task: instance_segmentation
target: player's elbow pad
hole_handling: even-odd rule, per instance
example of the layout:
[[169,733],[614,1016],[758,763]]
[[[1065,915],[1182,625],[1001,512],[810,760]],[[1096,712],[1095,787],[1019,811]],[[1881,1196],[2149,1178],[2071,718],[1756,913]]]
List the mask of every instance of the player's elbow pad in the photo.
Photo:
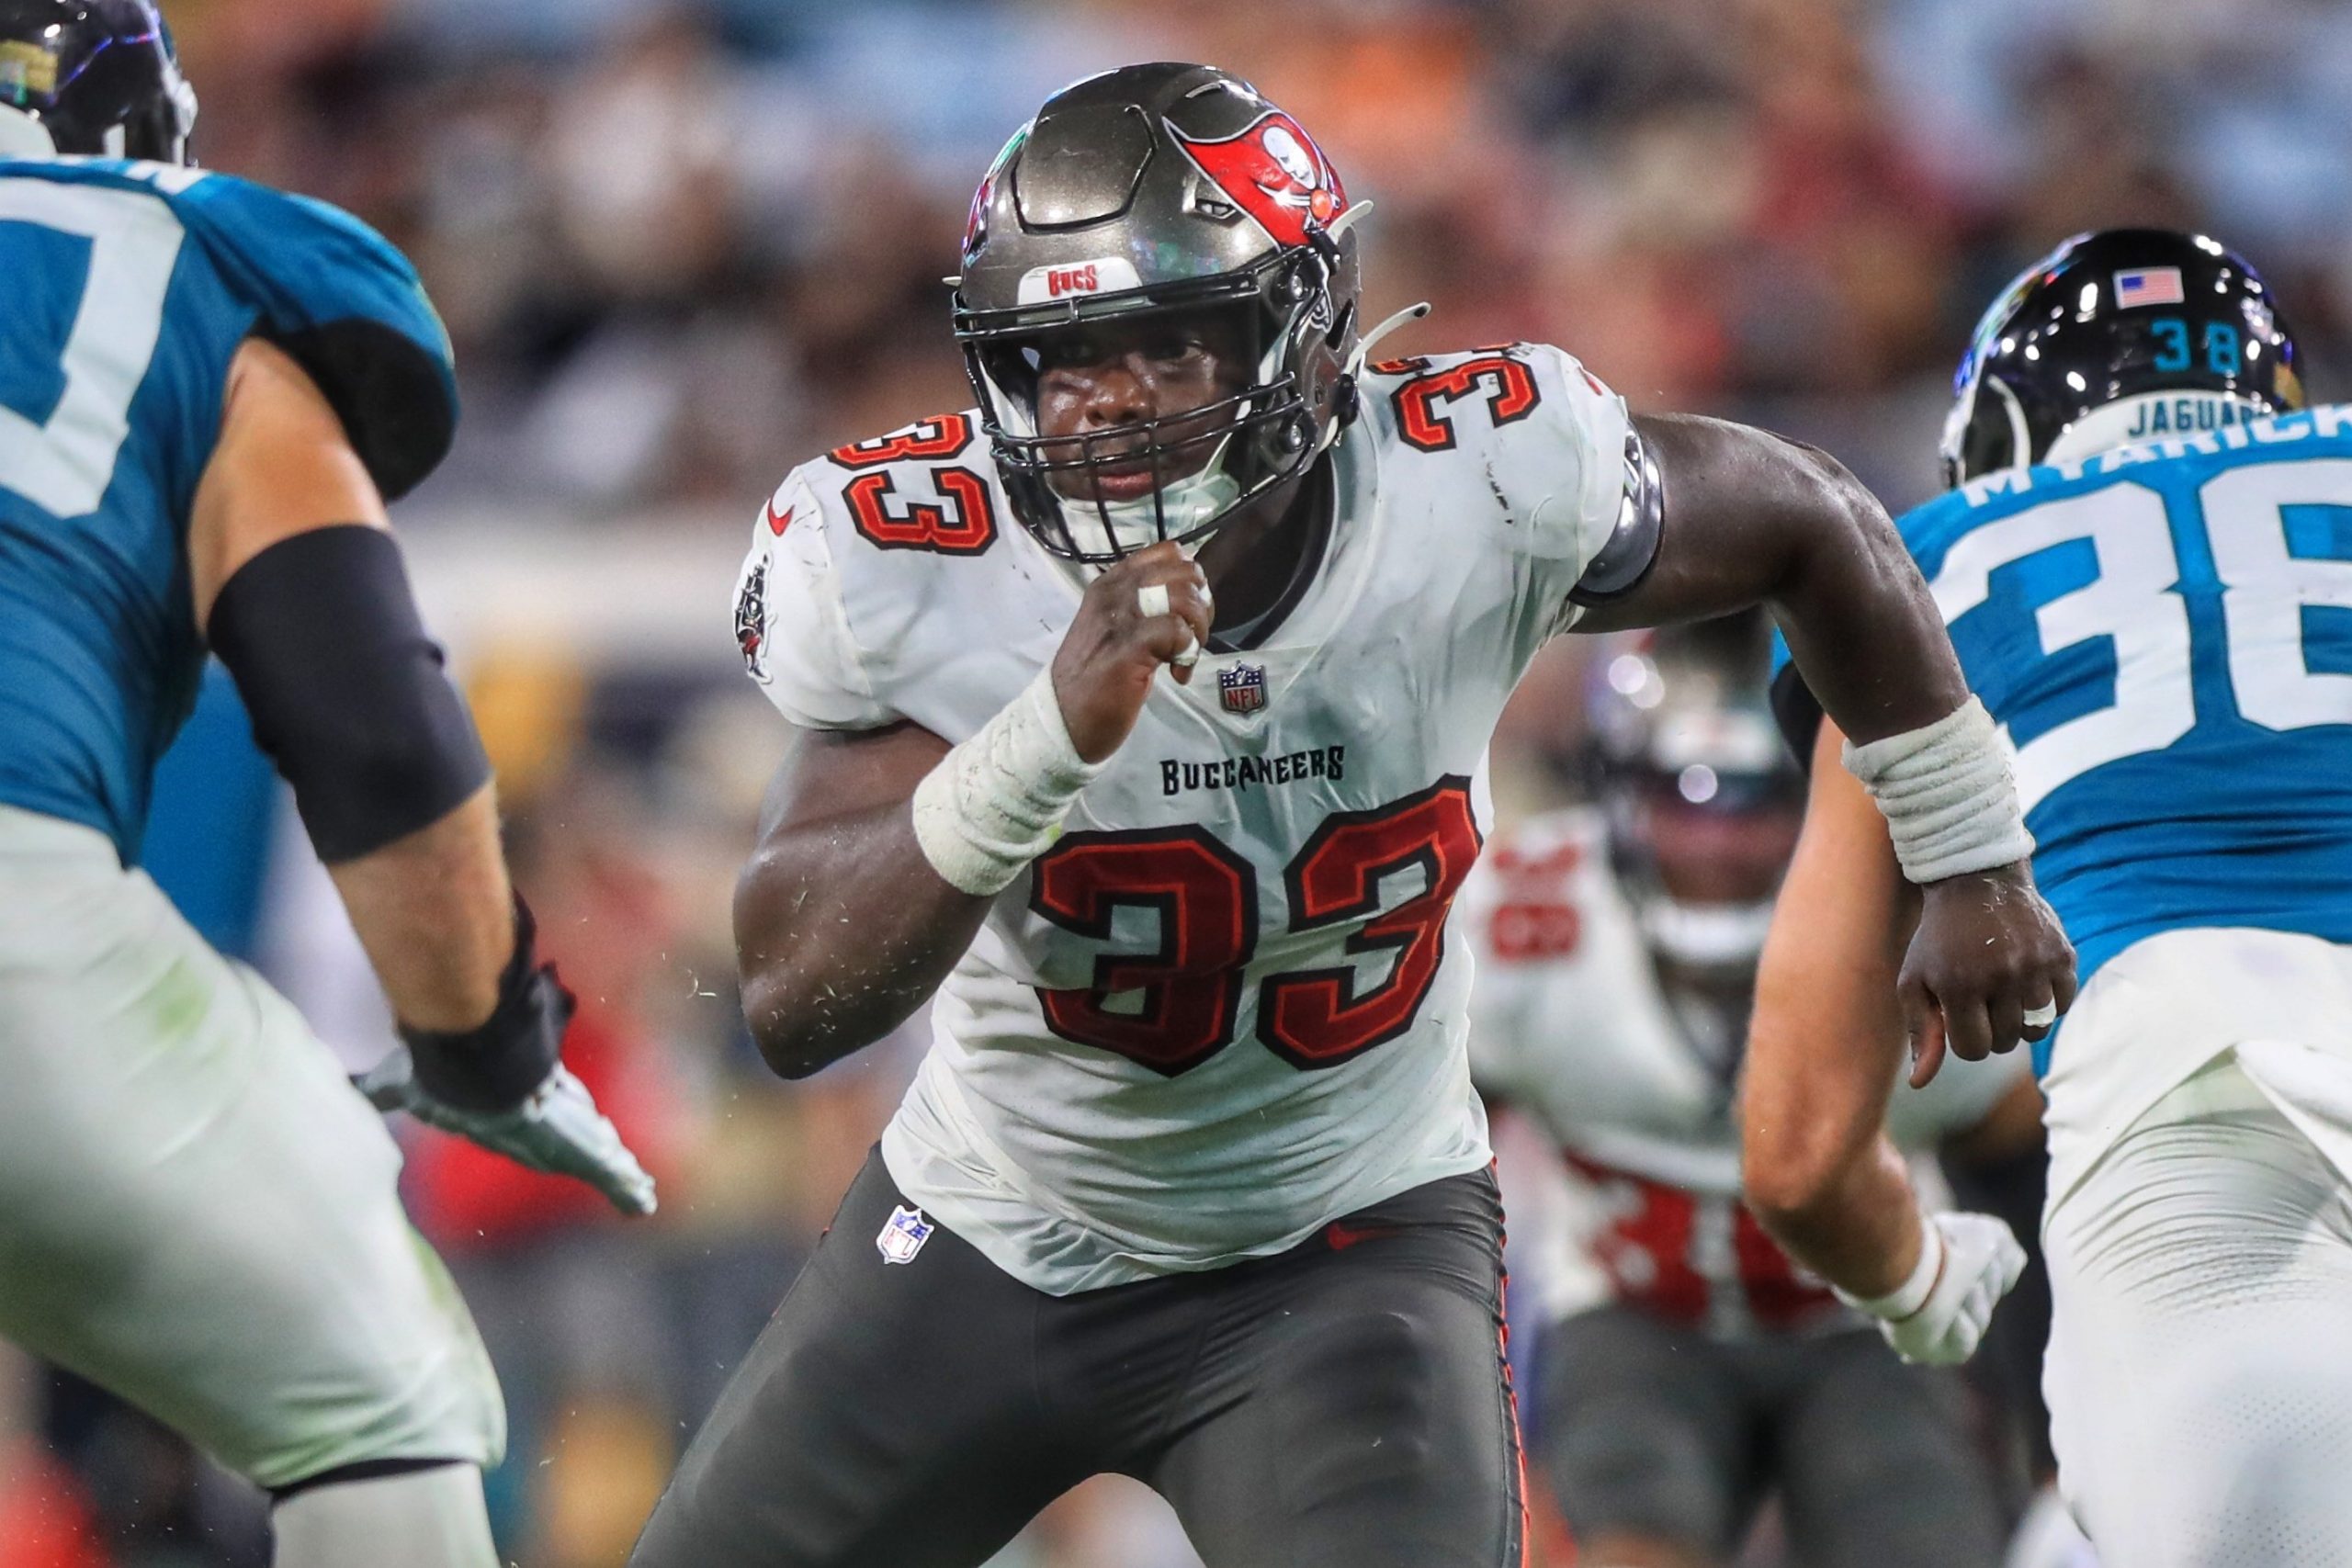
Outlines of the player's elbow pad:
[[255,739],[291,786],[309,835],[322,860],[332,864],[360,857],[438,820],[478,791],[490,777],[489,764],[468,708],[444,670],[442,653],[421,625],[396,542],[380,529],[353,524],[306,531],[261,551],[232,576],[218,595],[207,630],[213,649],[234,678],[253,720]]

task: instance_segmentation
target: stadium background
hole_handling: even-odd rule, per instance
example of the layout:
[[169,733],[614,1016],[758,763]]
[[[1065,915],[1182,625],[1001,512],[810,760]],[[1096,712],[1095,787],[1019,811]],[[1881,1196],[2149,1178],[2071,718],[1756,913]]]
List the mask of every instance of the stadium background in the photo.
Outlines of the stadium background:
[[[2319,0],[183,0],[168,8],[205,106],[198,149],[207,164],[330,198],[367,217],[416,258],[458,343],[468,416],[456,457],[399,515],[428,611],[458,657],[499,762],[519,873],[583,1008],[571,1052],[665,1181],[661,1219],[623,1228],[588,1198],[432,1141],[412,1149],[411,1209],[458,1272],[511,1396],[514,1454],[491,1484],[508,1557],[527,1568],[618,1564],[678,1447],[780,1293],[891,1105],[918,1044],[902,1039],[801,1086],[774,1082],[743,1038],[732,990],[727,897],[783,737],[730,646],[728,590],[759,502],[804,457],[967,400],[942,289],[973,182],[1009,130],[1063,81],[1135,58],[1204,58],[1246,73],[1311,128],[1374,215],[1367,221],[1369,317],[1428,298],[1434,319],[1391,343],[1403,352],[1527,337],[1563,344],[1637,405],[1746,418],[1829,448],[1899,508],[1928,494],[1951,367],[1991,291],[2067,232],[2126,221],[2210,227],[2266,267],[2303,341],[2317,397],[2345,389],[2352,317],[2352,6]],[[220,1568],[266,1560],[256,1500],[145,1424],[0,1350],[0,1568]],[[355,1063],[382,1048],[382,1010],[232,711],[209,708],[166,789],[155,854],[210,930],[270,969]],[[1010,1568],[1173,1568],[1191,1561],[1156,1507],[1102,1487],[1067,1506],[1007,1555]],[[1574,739],[1577,673],[1566,650],[1524,693],[1497,754],[1506,803],[1538,800]]]

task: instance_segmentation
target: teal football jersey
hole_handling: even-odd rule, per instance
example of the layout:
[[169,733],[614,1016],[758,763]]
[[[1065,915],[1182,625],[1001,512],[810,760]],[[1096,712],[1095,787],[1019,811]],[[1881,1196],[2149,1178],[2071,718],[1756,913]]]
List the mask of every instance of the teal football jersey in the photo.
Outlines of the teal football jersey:
[[205,655],[192,610],[185,545],[190,507],[218,437],[229,365],[248,336],[280,345],[317,381],[385,495],[403,494],[438,464],[453,435],[458,406],[448,339],[407,262],[367,226],[325,205],[200,171],[110,160],[0,160],[0,276],[8,279],[8,310],[0,315],[0,801],[103,830],[130,864],[141,840],[155,763],[191,709]]
[[1988,475],[1908,513],[1897,525],[1929,583],[1966,674],[2011,745],[2041,886],[2078,949],[2082,978],[2138,940],[2176,928],[2253,927],[2352,942],[2352,408],[2327,407],[2109,451],[2074,463]]

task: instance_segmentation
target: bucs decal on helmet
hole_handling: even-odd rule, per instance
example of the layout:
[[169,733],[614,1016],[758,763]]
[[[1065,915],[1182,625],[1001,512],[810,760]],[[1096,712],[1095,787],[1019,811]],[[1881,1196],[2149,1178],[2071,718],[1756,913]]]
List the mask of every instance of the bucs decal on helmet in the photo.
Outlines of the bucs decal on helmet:
[[1213,141],[1192,140],[1171,123],[1168,130],[1196,164],[1235,204],[1256,220],[1277,242],[1287,246],[1306,243],[1309,221],[1325,228],[1349,205],[1338,172],[1296,121],[1278,110],[1271,110],[1235,136]]
[[1026,125],[1017,130],[1000,152],[976,192],[970,208],[960,253],[967,264],[986,245],[989,236],[988,214],[998,182],[1028,139],[1032,128]]

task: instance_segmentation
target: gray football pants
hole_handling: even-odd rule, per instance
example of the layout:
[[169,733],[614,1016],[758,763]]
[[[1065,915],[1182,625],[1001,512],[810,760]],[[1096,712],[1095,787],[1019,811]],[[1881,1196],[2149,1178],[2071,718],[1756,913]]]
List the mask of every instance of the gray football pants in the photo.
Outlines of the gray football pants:
[[632,1555],[633,1568],[978,1568],[1060,1493],[1100,1472],[1136,1476],[1168,1498],[1209,1568],[1517,1568],[1523,1531],[1517,1429],[1501,1348],[1500,1209],[1487,1173],[1438,1181],[1349,1217],[1290,1253],[1214,1270],[1054,1298],[1012,1279],[943,1227],[903,1266],[886,1262],[876,1240],[902,1200],[876,1156],[854,1184],[825,1238],[691,1447]]

